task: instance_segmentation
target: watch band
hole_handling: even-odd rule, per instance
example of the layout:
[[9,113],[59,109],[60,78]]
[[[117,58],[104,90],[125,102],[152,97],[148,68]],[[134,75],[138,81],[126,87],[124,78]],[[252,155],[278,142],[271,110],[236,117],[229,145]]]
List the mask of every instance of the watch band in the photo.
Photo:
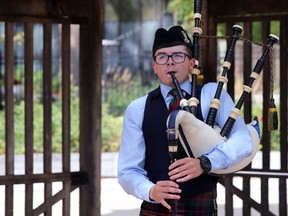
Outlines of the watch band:
[[198,158],[200,161],[200,165],[203,170],[204,170],[203,174],[208,174],[211,170],[211,163],[209,159],[207,158],[209,157],[203,156],[202,156]]

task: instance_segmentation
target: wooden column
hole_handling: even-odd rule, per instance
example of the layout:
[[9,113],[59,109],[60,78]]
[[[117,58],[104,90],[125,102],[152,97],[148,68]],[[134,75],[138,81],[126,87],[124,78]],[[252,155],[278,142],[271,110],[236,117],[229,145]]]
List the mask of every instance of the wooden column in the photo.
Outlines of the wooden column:
[[101,97],[102,59],[102,41],[103,9],[102,0],[94,1],[90,0],[91,15],[86,24],[82,24],[80,27],[80,171],[88,172],[89,176],[89,184],[80,187],[80,216],[100,216],[101,210],[100,202],[101,176]]

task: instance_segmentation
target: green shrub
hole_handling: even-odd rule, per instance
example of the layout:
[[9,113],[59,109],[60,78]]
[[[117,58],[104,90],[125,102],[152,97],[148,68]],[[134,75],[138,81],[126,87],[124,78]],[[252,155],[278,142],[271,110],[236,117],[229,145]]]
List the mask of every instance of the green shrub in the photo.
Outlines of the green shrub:
[[106,152],[117,151],[119,150],[119,146],[121,137],[122,130],[123,116],[115,116],[111,114],[108,113],[108,108],[109,110],[108,104],[103,104],[102,109],[102,151]]
[[112,78],[107,81],[107,87],[102,89],[104,94],[103,99],[104,103],[109,103],[109,108],[108,112],[118,116],[123,115],[124,111],[129,103],[133,100],[146,94],[150,91],[155,88],[159,85],[159,81],[152,77],[149,79],[149,83],[144,85],[143,77],[142,76],[141,71],[132,75],[129,70],[124,70],[122,75],[118,74],[121,72],[116,71]]
[[5,144],[3,140],[1,138],[0,140],[0,155],[5,153]]
[[[108,105],[103,103],[102,122],[102,151],[118,151],[122,129],[123,116],[114,116],[108,113]],[[25,136],[24,113],[24,100],[19,103],[14,105],[14,134],[15,154],[21,154],[25,152]],[[58,101],[52,103],[52,152],[62,152],[62,103]],[[35,101],[33,109],[34,115],[33,128],[34,126],[33,140],[34,144],[33,149],[34,152],[43,152],[43,105]],[[71,100],[71,131],[70,135],[71,149],[72,152],[79,152],[79,98],[75,98]],[[0,154],[5,153],[5,122],[4,111],[0,111]]]

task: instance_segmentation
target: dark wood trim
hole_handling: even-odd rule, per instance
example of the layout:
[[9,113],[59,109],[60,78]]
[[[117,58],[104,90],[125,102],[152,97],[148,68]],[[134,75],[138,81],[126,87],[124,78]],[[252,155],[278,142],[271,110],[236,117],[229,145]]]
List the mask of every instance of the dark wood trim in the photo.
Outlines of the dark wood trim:
[[43,16],[48,17],[87,17],[91,15],[91,7],[92,1],[88,0],[56,0],[58,1],[52,0],[12,0],[14,1],[8,0],[2,0],[0,10],[0,14],[12,16],[17,15],[15,16],[21,15],[26,16],[26,15],[30,16],[30,15],[34,16],[43,17]]
[[[33,216],[37,216],[42,214],[48,211],[50,207],[50,206],[55,204],[61,200],[65,200],[68,198],[66,197],[70,195],[71,191],[72,192],[79,187],[74,186],[70,188],[69,189],[68,191],[64,189],[59,191],[59,192],[52,196],[50,198],[48,201],[43,203],[35,209],[33,211]],[[65,211],[65,209],[63,209],[63,216],[68,215],[70,215],[70,212]]]
[[68,182],[72,185],[75,186],[84,185],[88,183],[88,174],[85,172],[63,172],[59,173],[53,173],[47,174],[49,173],[35,174],[15,175],[10,175],[0,176],[0,185],[5,185],[24,184],[45,183],[60,182]]
[[[15,167],[14,160],[14,102],[13,92],[14,68],[14,60],[13,37],[13,31],[14,25],[11,23],[5,23],[5,35],[7,35],[5,38],[5,48],[6,46],[5,53],[5,78],[4,76],[5,82],[5,115],[6,113],[5,121],[5,125],[6,129],[5,134],[5,143],[9,143],[6,146],[6,154],[5,152],[6,159],[5,163],[6,171],[6,175],[13,175],[15,170],[14,165]],[[14,196],[13,189],[13,185],[11,185],[6,187],[5,194],[5,215],[9,216],[13,214],[13,206],[14,206],[13,202]]]
[[[71,42],[71,30],[69,24],[62,24],[62,42],[61,44],[62,50],[61,54],[62,58],[62,117],[63,115],[62,124],[62,159],[63,157],[62,168],[63,172],[70,172],[70,164],[71,156],[70,158],[71,142],[70,138],[71,122],[71,112],[70,108],[71,100],[71,76],[70,78],[71,73],[71,69],[70,67],[71,63],[70,59],[71,53],[70,40]],[[67,191],[65,198],[63,200],[63,216],[70,216],[70,183],[63,183],[63,190]]]
[[241,16],[241,17],[245,16],[265,14],[282,14],[286,12],[286,15],[288,12],[288,5],[286,1],[279,1],[275,2],[274,0],[263,0],[260,2],[257,0],[246,0],[238,1],[216,0],[212,0],[214,1],[209,1],[208,8],[208,12],[209,16],[235,16]]
[[213,21],[217,23],[225,23],[230,20],[233,20],[234,23],[244,22],[256,22],[265,21],[278,20],[287,18],[288,14],[288,13],[286,14],[275,14],[271,15],[261,14],[247,16],[241,17],[243,16],[229,17],[225,17],[221,16],[213,17]]
[[[52,170],[52,24],[44,24],[43,27],[43,67],[43,81],[42,79],[43,85],[43,120],[44,120],[43,124],[44,128],[43,132],[44,160],[44,173],[50,174]],[[45,201],[49,200],[52,195],[52,183],[45,183],[45,188],[44,199]],[[52,214],[52,206],[50,206],[50,209],[46,211],[46,215],[49,216]]]
[[[25,37],[24,41],[25,47],[25,87],[25,174],[33,174],[33,148],[34,144],[33,131],[34,131],[33,124],[33,84],[33,56],[33,24],[24,24],[24,31]],[[25,215],[32,215],[33,203],[33,184],[25,184]]]
[[[280,54],[281,52],[280,59],[280,72],[281,76],[280,83],[280,99],[281,103],[279,109],[278,108],[280,115],[278,116],[280,119],[279,127],[280,133],[280,153],[281,159],[280,166],[282,171],[287,173],[288,167],[288,157],[287,153],[288,151],[287,140],[287,136],[288,126],[287,128],[288,120],[287,108],[288,106],[288,94],[287,90],[288,82],[288,65],[287,61],[288,57],[288,52],[287,48],[288,44],[288,27],[287,29],[288,23],[287,18],[285,19],[281,19],[280,24]],[[287,215],[287,179],[279,179],[279,215]]]
[[45,16],[47,17],[41,17],[29,15],[22,15],[16,16],[6,15],[0,14],[0,22],[14,22],[33,23],[54,24],[62,24],[60,23],[67,24],[79,24],[87,22],[88,18],[86,17],[51,17]]
[[[226,189],[226,192],[228,189],[230,196],[226,196],[226,200],[229,202],[225,205],[225,215],[234,215],[233,212],[233,208],[228,207],[231,206],[233,206],[233,196],[231,195],[237,195],[240,199],[245,200],[246,204],[250,205],[248,206],[253,206],[257,211],[262,213],[264,215],[270,216],[274,216],[274,214],[262,203],[260,203],[260,204],[250,197],[250,194],[246,194],[238,188],[231,184],[230,183],[228,188],[227,185],[227,181],[229,178],[229,182],[232,182],[232,177],[223,177],[225,178],[220,178],[219,182],[224,185],[225,185]],[[243,212],[243,215],[247,216],[247,212]],[[265,207],[265,211],[264,209]]]
[[101,111],[102,87],[101,83],[102,77],[102,47],[103,25],[103,2],[100,0],[96,0],[91,9],[93,13],[87,23],[80,26],[80,170],[89,172],[89,184],[84,186],[80,187],[80,215],[91,216],[100,215],[101,205],[100,206],[101,170]]

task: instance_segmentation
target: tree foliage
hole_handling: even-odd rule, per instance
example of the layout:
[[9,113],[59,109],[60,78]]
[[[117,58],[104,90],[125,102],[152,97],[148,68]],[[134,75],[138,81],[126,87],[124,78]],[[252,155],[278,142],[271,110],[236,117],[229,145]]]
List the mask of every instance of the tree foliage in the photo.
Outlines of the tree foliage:
[[186,28],[191,27],[192,23],[193,25],[194,6],[194,0],[169,0],[168,5],[168,11],[174,14],[176,19],[177,24],[181,25]]
[[[180,25],[181,25],[186,29],[190,29],[194,24],[193,18],[194,12],[194,0],[169,0],[168,3],[167,9],[170,13],[174,14],[175,22]],[[252,21],[253,29],[252,41],[257,42],[266,42],[267,38],[262,38],[261,31],[262,33],[262,29],[261,22],[259,21],[254,21],[253,23]],[[272,34],[279,35],[280,33],[280,23],[277,21],[271,21],[270,27],[270,31]],[[223,24],[218,24],[217,29],[217,36],[223,36],[227,35],[226,32],[226,26]],[[239,25],[243,26],[243,23],[234,23]]]

